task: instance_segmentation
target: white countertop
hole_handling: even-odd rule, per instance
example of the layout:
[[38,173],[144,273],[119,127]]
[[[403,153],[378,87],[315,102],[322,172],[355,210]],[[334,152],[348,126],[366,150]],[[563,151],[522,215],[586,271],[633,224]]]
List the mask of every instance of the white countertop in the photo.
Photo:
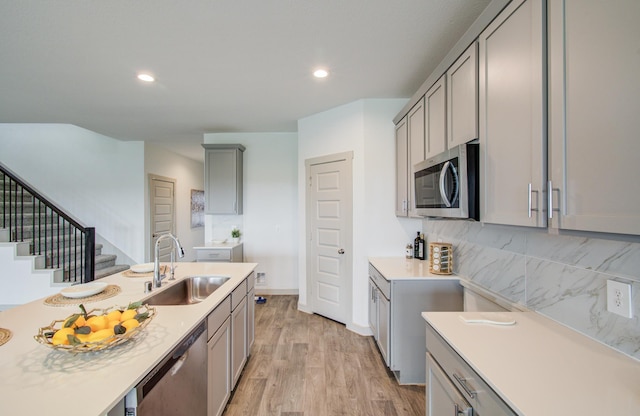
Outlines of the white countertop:
[[[517,414],[529,416],[575,415],[628,415],[640,413],[640,362],[629,357],[534,312],[425,312],[421,315],[454,349],[502,398]],[[512,326],[502,326],[482,324],[466,324],[460,318],[461,314],[466,317],[491,316],[492,314],[507,315],[515,318],[517,322]]]
[[429,264],[428,260],[410,259],[403,257],[371,257],[367,260],[388,280],[418,279],[425,280],[432,279],[459,280],[459,277],[453,274],[447,275],[434,274],[429,272]]
[[[199,323],[247,276],[256,268],[256,263],[179,263],[176,271],[176,280],[195,274],[229,275],[231,279],[204,301],[198,304],[181,306],[156,306],[156,315],[143,331],[130,341],[114,348],[92,353],[72,354],[51,349],[33,340],[39,328],[49,325],[53,320],[62,319],[79,311],[77,306],[54,307],[45,305],[43,299],[0,312],[0,327],[11,330],[12,338],[0,348],[0,414],[63,416],[102,415],[111,409],[132,388]],[[140,277],[128,278],[119,273],[99,280],[122,287],[121,294],[104,300],[85,304],[88,311],[97,308],[106,308],[116,305],[125,307],[131,302],[142,300],[154,293],[144,294],[144,282],[153,279]],[[162,283],[167,287],[176,282],[168,282],[166,278]]]

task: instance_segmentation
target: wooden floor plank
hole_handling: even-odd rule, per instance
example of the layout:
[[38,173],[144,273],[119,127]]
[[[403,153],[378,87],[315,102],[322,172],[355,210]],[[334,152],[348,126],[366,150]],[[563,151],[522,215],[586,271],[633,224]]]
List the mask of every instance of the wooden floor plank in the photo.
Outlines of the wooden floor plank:
[[393,374],[386,367],[372,337],[361,336],[349,330],[343,325],[317,315],[304,313],[297,310],[298,296],[269,296],[267,302],[256,306],[255,313],[255,340],[249,360],[223,416],[332,416],[343,415],[421,416],[425,414],[425,401],[424,386],[399,386]]

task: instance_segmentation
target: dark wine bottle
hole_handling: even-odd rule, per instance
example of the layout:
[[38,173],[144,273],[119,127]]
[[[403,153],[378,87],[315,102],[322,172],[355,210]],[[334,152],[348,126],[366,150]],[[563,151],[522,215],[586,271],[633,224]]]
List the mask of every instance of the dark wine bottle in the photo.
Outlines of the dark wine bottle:
[[422,260],[425,260],[426,256],[425,255],[425,245],[424,234],[420,234],[419,237],[419,243],[418,258]]
[[414,253],[414,258],[419,258],[419,253],[420,237],[420,233],[418,230],[416,238],[414,240],[414,247],[413,245]]

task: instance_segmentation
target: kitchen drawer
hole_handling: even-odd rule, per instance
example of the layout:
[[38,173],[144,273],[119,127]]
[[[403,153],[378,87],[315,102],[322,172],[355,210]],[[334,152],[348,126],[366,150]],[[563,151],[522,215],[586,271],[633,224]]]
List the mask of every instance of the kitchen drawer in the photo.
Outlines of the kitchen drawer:
[[516,414],[511,409],[488,385],[451,347],[428,323],[426,326],[426,346],[427,350],[433,357],[452,383],[469,403],[473,407],[473,416],[515,416]]
[[196,251],[196,261],[231,261],[231,250],[227,249],[208,249],[204,250],[200,249]]
[[235,310],[236,307],[241,303],[243,298],[246,297],[247,291],[247,278],[232,291],[231,297],[231,310]]
[[231,311],[231,300],[229,295],[208,315],[207,322],[208,339],[210,339],[221,326],[230,315]]
[[387,299],[391,299],[390,290],[390,281],[386,280],[378,270],[369,263],[369,275],[379,289],[385,296]]

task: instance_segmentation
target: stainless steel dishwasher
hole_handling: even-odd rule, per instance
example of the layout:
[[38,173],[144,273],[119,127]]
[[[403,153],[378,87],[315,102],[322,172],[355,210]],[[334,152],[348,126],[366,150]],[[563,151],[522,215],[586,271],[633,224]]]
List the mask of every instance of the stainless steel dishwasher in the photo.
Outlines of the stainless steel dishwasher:
[[185,340],[161,361],[126,397],[126,416],[160,416],[164,415],[171,416],[206,416],[207,412],[207,345],[206,322],[203,322],[187,336]]

